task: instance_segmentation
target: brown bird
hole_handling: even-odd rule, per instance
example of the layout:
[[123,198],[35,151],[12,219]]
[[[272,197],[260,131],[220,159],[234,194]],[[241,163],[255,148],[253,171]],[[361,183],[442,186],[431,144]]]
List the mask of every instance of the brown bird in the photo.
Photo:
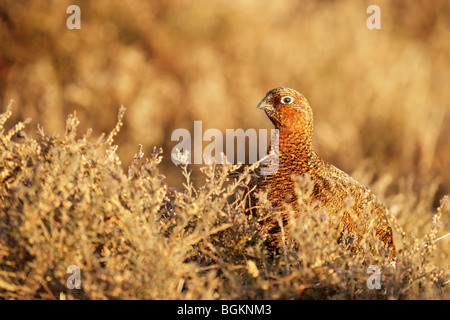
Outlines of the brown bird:
[[[392,231],[387,220],[385,207],[378,202],[372,192],[345,173],[332,165],[325,162],[317,155],[312,146],[313,124],[313,113],[305,97],[295,90],[289,88],[281,87],[270,90],[256,108],[264,111],[279,132],[272,139],[272,144],[268,151],[275,150],[278,164],[269,168],[263,166],[259,168],[249,184],[249,191],[246,197],[246,209],[251,214],[256,214],[258,205],[256,193],[262,190],[267,192],[267,198],[271,203],[273,208],[282,214],[283,228],[287,230],[288,215],[284,204],[290,204],[295,211],[298,207],[297,198],[294,188],[293,175],[304,176],[309,175],[314,184],[310,199],[311,203],[318,202],[331,215],[335,215],[339,212],[343,212],[340,230],[352,234],[355,229],[348,210],[353,210],[359,217],[366,209],[375,213],[374,218],[376,219],[375,230],[376,235],[386,244],[389,249],[391,258],[395,256],[395,247],[393,241]],[[269,230],[267,236],[267,242],[270,248],[280,248],[281,238],[281,228],[274,216],[269,216],[263,223]],[[362,235],[356,235],[356,244]],[[352,250],[356,250],[357,246],[352,246]],[[354,205],[347,205],[351,200]],[[262,170],[269,170],[263,174]],[[274,160],[272,155],[270,161]]]

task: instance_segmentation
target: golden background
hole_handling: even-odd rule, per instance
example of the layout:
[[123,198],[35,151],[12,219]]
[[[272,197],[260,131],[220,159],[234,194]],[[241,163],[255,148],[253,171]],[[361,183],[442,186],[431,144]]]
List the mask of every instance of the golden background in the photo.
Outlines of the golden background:
[[[268,90],[280,86],[287,86],[302,92],[311,104],[315,117],[314,146],[323,158],[359,178],[357,169],[374,174],[374,178],[390,176],[389,192],[395,194],[406,180],[419,192],[437,179],[440,183],[435,202],[450,191],[450,121],[450,1],[445,1],[237,1],[25,1],[5,0],[0,3],[0,96],[2,113],[10,99],[16,100],[10,125],[28,117],[42,125],[47,133],[63,133],[66,116],[76,111],[81,120],[81,129],[93,128],[95,137],[111,130],[116,122],[118,109],[122,103],[127,109],[122,130],[115,140],[124,168],[130,164],[141,143],[147,156],[155,146],[164,148],[164,157],[161,170],[170,185],[179,187],[181,176],[169,157],[175,143],[170,140],[172,131],[178,128],[192,129],[194,119],[203,121],[203,129],[272,128],[271,124],[264,113],[254,109]],[[81,30],[68,30],[66,8],[73,3],[81,7]],[[373,3],[381,8],[381,30],[368,30],[366,8]],[[36,131],[30,125],[28,131]]]

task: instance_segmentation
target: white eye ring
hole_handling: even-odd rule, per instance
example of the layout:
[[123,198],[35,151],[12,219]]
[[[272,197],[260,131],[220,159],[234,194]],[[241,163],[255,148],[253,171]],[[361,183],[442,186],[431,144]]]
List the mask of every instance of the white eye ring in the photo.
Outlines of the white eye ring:
[[294,98],[290,96],[286,96],[281,99],[281,103],[286,104],[292,104],[294,100]]

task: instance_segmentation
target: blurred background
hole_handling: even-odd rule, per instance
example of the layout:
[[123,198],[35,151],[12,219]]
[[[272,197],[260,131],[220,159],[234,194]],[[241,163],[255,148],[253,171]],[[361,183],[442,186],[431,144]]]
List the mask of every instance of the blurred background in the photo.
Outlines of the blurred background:
[[[387,192],[396,193],[400,181],[409,180],[416,190],[421,190],[436,179],[441,179],[435,201],[450,191],[450,9],[450,1],[405,0],[401,1],[262,1],[258,0],[212,1],[159,0],[33,1],[1,0],[0,5],[0,100],[2,113],[10,99],[16,100],[10,125],[28,117],[42,125],[47,133],[63,133],[67,115],[76,111],[80,119],[82,132],[93,127],[93,137],[113,129],[121,103],[127,108],[123,128],[115,140],[124,168],[128,167],[141,143],[147,156],[155,146],[163,148],[165,157],[161,170],[170,186],[181,187],[181,173],[170,160],[170,151],[177,143],[171,141],[171,132],[179,127],[193,131],[193,120],[203,120],[203,129],[216,128],[221,130],[241,128],[270,129],[272,125],[264,113],[254,109],[269,89],[286,85],[303,93],[314,109],[314,144],[318,153],[327,161],[350,173],[360,169],[376,173],[374,178],[388,174],[394,179]],[[81,30],[68,30],[66,8],[73,3],[81,7]],[[370,30],[366,27],[367,7],[374,4],[381,8],[381,30]],[[37,131],[30,124],[29,133]]]

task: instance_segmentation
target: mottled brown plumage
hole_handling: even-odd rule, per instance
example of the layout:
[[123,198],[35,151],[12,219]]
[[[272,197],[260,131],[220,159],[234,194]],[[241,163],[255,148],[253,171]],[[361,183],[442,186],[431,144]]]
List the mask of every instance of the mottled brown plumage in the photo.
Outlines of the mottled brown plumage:
[[[267,192],[267,198],[275,209],[282,214],[285,228],[287,219],[285,203],[291,204],[294,209],[298,208],[297,198],[294,188],[293,176],[297,175],[302,176],[309,175],[314,183],[310,201],[316,201],[331,215],[335,215],[339,212],[343,212],[342,221],[339,227],[341,231],[345,230],[350,234],[354,233],[354,223],[351,219],[348,210],[353,210],[359,217],[365,209],[374,213],[373,217],[376,221],[376,234],[389,248],[391,257],[395,256],[395,247],[393,242],[392,231],[387,221],[385,209],[376,199],[372,192],[345,173],[332,165],[325,162],[317,155],[312,146],[313,122],[313,113],[305,97],[295,90],[281,87],[269,91],[262,101],[258,104],[257,109],[263,109],[278,131],[278,135],[273,138],[271,148],[276,150],[278,154],[270,157],[278,156],[278,166],[272,166],[270,174],[262,174],[261,170],[268,170],[263,167],[259,169],[249,185],[250,192],[247,196],[247,211],[254,215],[257,207],[256,193],[262,190]],[[267,237],[268,244],[272,247],[278,247],[281,240],[280,225],[272,216],[263,222],[269,230]],[[348,200],[352,201],[353,205],[347,206]],[[362,235],[356,235],[357,239]]]

